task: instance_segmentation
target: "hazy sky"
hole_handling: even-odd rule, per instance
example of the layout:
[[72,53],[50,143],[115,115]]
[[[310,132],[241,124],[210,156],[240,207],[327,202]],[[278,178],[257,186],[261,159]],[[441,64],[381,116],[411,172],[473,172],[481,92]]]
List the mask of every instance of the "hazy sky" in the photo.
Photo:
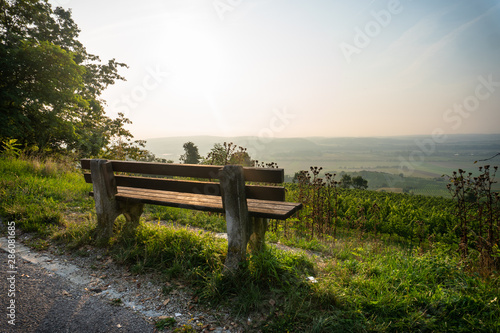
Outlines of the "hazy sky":
[[109,88],[102,97],[108,102],[107,112],[111,117],[121,111],[134,122],[130,129],[137,139],[172,136],[204,135],[284,137],[325,136],[383,136],[443,133],[500,133],[500,1],[496,0],[271,0],[121,0],[51,0],[52,4],[72,9],[74,19],[81,30],[80,39],[89,52],[100,56],[103,61],[113,58],[130,66],[120,73],[128,79]]

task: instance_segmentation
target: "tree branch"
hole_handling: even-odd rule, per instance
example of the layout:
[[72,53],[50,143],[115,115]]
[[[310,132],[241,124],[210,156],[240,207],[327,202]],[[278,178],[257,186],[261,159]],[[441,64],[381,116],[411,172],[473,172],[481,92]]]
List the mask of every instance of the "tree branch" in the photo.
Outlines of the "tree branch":
[[499,153],[495,154],[495,155],[491,157],[486,159],[480,160],[475,161],[474,164],[476,164],[478,162],[482,162],[491,160],[496,157],[500,155],[500,153]]

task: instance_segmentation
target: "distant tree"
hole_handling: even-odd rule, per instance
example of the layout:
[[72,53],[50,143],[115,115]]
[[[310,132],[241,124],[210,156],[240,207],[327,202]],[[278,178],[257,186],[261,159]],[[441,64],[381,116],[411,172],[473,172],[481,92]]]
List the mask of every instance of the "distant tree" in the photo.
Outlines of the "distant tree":
[[368,186],[368,181],[366,180],[361,176],[355,176],[357,177],[353,177],[351,181],[352,181],[351,185],[356,189],[366,189]]
[[299,178],[301,174],[300,170],[299,172],[295,172],[294,177],[293,175],[292,183],[299,183]]
[[203,158],[202,164],[215,165],[224,165],[228,164],[228,154],[227,150],[223,145],[219,143],[215,143],[213,147],[210,151],[205,158]]
[[246,151],[238,151],[240,152],[236,152],[230,157],[229,164],[247,166],[247,167],[254,166],[254,162]]
[[343,174],[341,179],[340,182],[340,187],[343,188],[350,188],[351,184],[352,186],[352,181],[351,176],[347,174]]
[[187,142],[183,145],[184,151],[185,149],[185,154],[181,155],[180,160],[182,162],[185,164],[198,164],[201,158],[200,154],[199,156],[198,147],[192,142]]
[[246,148],[237,145],[231,142],[225,142],[222,144],[218,143],[214,144],[214,146],[211,150],[203,160],[202,164],[217,165],[227,165],[229,164],[247,166],[254,166],[255,161],[253,161],[248,153]]

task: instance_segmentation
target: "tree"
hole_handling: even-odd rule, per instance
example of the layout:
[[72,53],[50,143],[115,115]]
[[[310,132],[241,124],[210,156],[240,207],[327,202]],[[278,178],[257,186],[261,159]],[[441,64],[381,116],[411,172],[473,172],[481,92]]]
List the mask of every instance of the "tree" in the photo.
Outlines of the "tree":
[[198,147],[192,142],[186,142],[183,146],[185,152],[186,153],[180,156],[180,161],[184,163],[185,164],[198,164],[201,158],[200,154],[199,156]]
[[341,179],[340,182],[340,187],[348,189],[352,185],[352,181],[351,176],[347,174],[343,174]]
[[214,146],[211,150],[203,160],[202,164],[217,165],[226,165],[230,164],[235,165],[250,166],[254,166],[256,161],[253,161],[248,153],[246,148],[237,145],[231,142],[225,142],[222,144],[218,143],[214,144]]
[[228,158],[227,145],[226,147],[219,143],[215,143],[213,147],[210,151],[205,158],[203,158],[202,164],[215,165],[224,165],[228,164]]
[[356,189],[366,189],[368,186],[368,181],[366,180],[361,176],[357,176],[352,178],[352,183],[351,185]]
[[140,143],[132,141],[133,136],[123,126],[132,122],[121,114],[115,120],[106,116],[104,110],[105,101],[100,97],[104,89],[118,80],[125,80],[118,73],[118,68],[127,66],[112,59],[103,64],[98,56],[87,53],[86,49],[77,39],[80,31],[71,16],[71,11],[58,7],[53,9],[47,0],[0,0],[0,140],[16,139],[21,145],[43,153],[75,151],[80,156],[97,156],[110,155],[120,145],[126,157],[129,148],[142,150]]
[[236,165],[240,165],[248,167],[254,166],[255,161],[252,160],[250,156],[246,151],[245,147],[244,151],[240,151],[236,152],[233,153],[229,160],[229,164]]

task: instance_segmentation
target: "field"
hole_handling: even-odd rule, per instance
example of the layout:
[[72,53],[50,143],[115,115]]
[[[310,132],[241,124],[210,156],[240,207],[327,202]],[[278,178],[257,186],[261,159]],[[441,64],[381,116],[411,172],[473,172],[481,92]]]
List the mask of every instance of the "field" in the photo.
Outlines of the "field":
[[[336,203],[338,220],[335,232],[326,225],[311,223],[316,210],[308,204],[301,214],[285,223],[271,222],[267,237],[267,251],[249,254],[248,262],[235,277],[221,274],[228,243],[212,234],[225,231],[224,217],[217,215],[149,205],[137,233],[131,238],[121,239],[118,220],[116,235],[106,248],[114,261],[127,267],[134,273],[155,271],[162,274],[164,281],[176,281],[189,288],[203,306],[214,309],[222,307],[231,309],[247,332],[400,332],[404,331],[465,332],[495,332],[499,330],[500,302],[498,293],[500,282],[498,272],[482,273],[478,270],[476,254],[472,251],[466,262],[458,254],[455,209],[455,202],[449,199],[396,193],[339,189]],[[86,195],[90,189],[72,163],[62,164],[50,161],[24,160],[0,158],[0,216],[6,221],[16,221],[19,231],[35,233],[38,237],[34,247],[40,250],[52,242],[60,244],[77,255],[80,249],[94,246],[95,212],[92,199]],[[288,200],[298,200],[300,188],[298,184],[288,184]],[[179,332],[197,332],[200,328],[177,327]],[[295,251],[280,250],[285,246],[295,247]],[[192,227],[202,228],[207,231],[193,231]],[[251,325],[246,320],[253,317]]]
[[[449,196],[442,175],[449,175],[459,168],[472,172],[478,171],[475,161],[489,158],[500,152],[500,135],[450,135],[438,143],[430,137],[421,136],[407,137],[369,138],[284,138],[264,139],[256,137],[238,137],[232,138],[199,136],[201,137],[179,137],[148,139],[147,148],[158,156],[178,162],[180,155],[184,153],[182,146],[186,141],[192,141],[198,146],[200,155],[205,156],[215,143],[232,142],[247,148],[252,159],[267,162],[275,162],[286,171],[287,181],[291,182],[295,173],[301,170],[308,170],[312,166],[323,167],[323,171],[337,174],[346,173],[353,175],[361,175],[368,180],[369,189],[375,190],[386,187],[403,189],[405,193],[440,196]],[[498,164],[498,157],[488,163]]]

